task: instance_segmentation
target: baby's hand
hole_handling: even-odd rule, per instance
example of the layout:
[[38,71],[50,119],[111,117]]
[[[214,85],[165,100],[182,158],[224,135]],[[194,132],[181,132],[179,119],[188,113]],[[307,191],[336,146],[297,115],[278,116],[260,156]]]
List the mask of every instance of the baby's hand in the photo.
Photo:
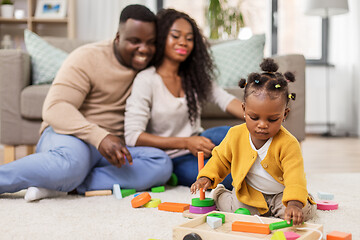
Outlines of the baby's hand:
[[303,205],[301,202],[297,201],[289,201],[287,206],[285,210],[284,219],[285,220],[286,220],[289,225],[291,221],[292,218],[293,222],[293,225],[299,225],[303,223],[304,219],[303,213],[302,210]]
[[205,177],[201,177],[194,183],[193,183],[190,189],[191,193],[193,194],[197,193],[195,192],[201,188],[203,188],[203,191],[206,191],[210,186],[211,188],[211,180],[209,178]]

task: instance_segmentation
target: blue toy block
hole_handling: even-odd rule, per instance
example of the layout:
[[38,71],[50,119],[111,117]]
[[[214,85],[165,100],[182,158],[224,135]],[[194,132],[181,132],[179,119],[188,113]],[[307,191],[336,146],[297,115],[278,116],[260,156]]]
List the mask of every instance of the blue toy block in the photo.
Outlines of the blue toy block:
[[321,192],[320,190],[317,194],[320,200],[333,200],[334,198],[334,194],[326,192]]

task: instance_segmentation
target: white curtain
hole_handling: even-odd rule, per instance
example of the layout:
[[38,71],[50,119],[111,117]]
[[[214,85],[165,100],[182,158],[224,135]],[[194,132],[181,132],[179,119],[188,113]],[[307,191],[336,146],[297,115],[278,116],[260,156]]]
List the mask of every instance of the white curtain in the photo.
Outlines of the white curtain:
[[330,63],[334,64],[334,67],[330,69],[331,113],[331,119],[334,124],[335,122],[334,134],[339,135],[349,134],[354,135],[359,135],[360,117],[359,108],[360,110],[360,94],[360,83],[359,85],[360,77],[360,61],[359,47],[360,41],[359,21],[360,7],[358,0],[349,0],[349,11],[347,14],[343,15],[334,16],[330,18],[330,43],[329,52]]

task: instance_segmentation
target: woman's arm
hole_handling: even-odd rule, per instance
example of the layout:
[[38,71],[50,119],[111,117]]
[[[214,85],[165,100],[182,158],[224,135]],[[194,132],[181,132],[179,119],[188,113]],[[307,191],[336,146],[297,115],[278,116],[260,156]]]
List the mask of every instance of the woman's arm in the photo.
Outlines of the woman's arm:
[[213,83],[212,94],[212,101],[216,104],[225,112],[225,111],[242,120],[244,120],[244,113],[242,107],[242,102],[234,96],[227,92],[222,88],[217,85],[216,83]]
[[202,136],[180,137],[164,137],[158,136],[144,132],[142,132],[139,136],[136,142],[135,146],[148,146],[155,147],[166,150],[167,149],[187,149],[195,156],[197,156],[197,152],[202,151],[206,157],[210,156],[212,150],[215,146],[210,139]]
[[244,112],[242,107],[242,103],[239,99],[235,98],[227,105],[226,109],[226,113],[227,112],[238,118],[242,120],[246,120],[244,118]]

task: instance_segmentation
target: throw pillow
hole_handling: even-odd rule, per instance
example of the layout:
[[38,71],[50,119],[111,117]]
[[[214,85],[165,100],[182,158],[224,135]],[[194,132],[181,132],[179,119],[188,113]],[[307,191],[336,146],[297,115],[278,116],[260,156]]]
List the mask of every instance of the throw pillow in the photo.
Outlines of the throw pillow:
[[33,84],[48,84],[52,82],[55,77],[57,72],[61,66],[68,54],[64,51],[53,46],[48,43],[36,34],[29,30],[25,29],[24,33],[24,37],[26,48],[28,52],[31,57],[32,71],[32,80]]
[[213,45],[211,48],[216,65],[218,69],[218,76],[217,81],[219,86],[224,87],[234,87],[238,86],[238,83],[241,78],[247,78],[248,74],[260,71],[260,64],[264,56],[265,34],[260,35],[253,35],[250,39],[246,40],[237,40],[227,41]]

